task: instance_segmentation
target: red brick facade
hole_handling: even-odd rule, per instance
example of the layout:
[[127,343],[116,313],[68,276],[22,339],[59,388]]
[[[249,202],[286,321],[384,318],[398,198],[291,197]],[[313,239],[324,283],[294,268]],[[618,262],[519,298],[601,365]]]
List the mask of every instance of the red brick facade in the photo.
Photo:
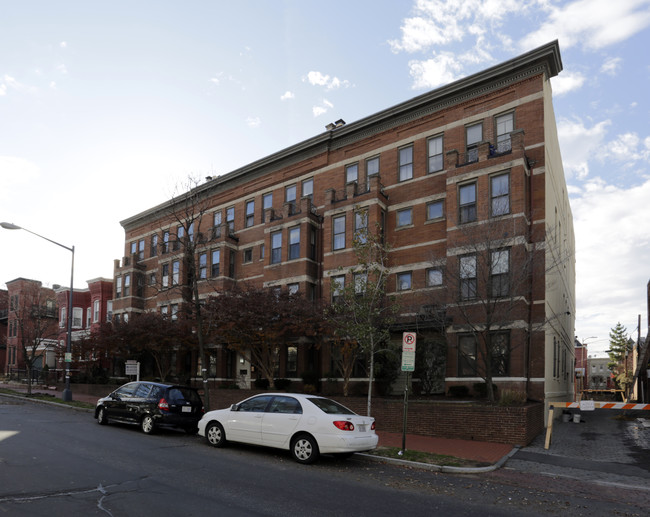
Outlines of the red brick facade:
[[[295,286],[309,298],[331,300],[330,277],[343,274],[352,282],[348,269],[357,262],[352,246],[357,211],[367,212],[369,229],[379,225],[390,248],[388,293],[400,299],[404,329],[419,331],[419,339],[426,339],[436,332],[427,320],[427,307],[441,304],[447,306],[445,388],[458,384],[471,385],[481,380],[465,373],[458,360],[458,342],[466,329],[457,307],[459,293],[445,277],[442,283],[427,283],[432,267],[445,267],[445,275],[459,275],[460,259],[469,242],[468,227],[476,234],[498,222],[503,249],[508,249],[507,274],[518,282],[511,281],[511,324],[506,327],[509,351],[503,374],[495,380],[503,388],[525,390],[532,399],[544,400],[549,376],[567,391],[566,368],[573,372],[573,317],[558,317],[549,334],[548,316],[574,313],[573,262],[563,283],[548,278],[549,227],[563,228],[567,248],[573,247],[572,224],[552,114],[549,79],[562,69],[557,43],[552,43],[493,68],[425,94],[361,120],[335,128],[268,157],[194,187],[188,193],[120,222],[125,230],[125,257],[115,262],[114,313],[119,316],[150,310],[173,312],[184,302],[178,289],[172,289],[175,273],[181,280],[186,274],[181,253],[174,248],[179,226],[197,240],[197,268],[205,267],[204,280],[199,282],[202,297],[240,283],[286,288]],[[210,374],[216,383],[234,380],[241,372],[223,347],[213,346],[214,369]],[[331,369],[328,347],[299,351],[297,378],[301,369],[316,368],[324,378]],[[192,226],[181,216],[189,203],[202,207],[201,216]],[[549,365],[549,342],[559,349],[563,373]],[[549,296],[550,284],[559,285],[560,295]],[[196,356],[191,356],[192,374],[196,375]],[[292,376],[283,370],[282,355],[279,376]],[[402,329],[396,329],[395,340],[399,340]],[[178,355],[179,364],[189,362]]]

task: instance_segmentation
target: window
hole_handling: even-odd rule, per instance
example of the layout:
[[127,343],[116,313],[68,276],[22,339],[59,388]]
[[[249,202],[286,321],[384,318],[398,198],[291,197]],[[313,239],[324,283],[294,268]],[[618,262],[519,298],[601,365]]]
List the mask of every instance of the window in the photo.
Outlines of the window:
[[367,273],[354,273],[354,281],[355,295],[359,296],[363,296],[366,292],[368,276]]
[[294,227],[289,230],[289,260],[296,259],[300,257],[300,227]]
[[313,196],[313,179],[309,178],[311,179],[304,180],[302,183],[302,197],[308,197],[311,199]]
[[261,244],[260,247],[260,260],[263,260],[265,257],[265,244]]
[[442,200],[440,200],[431,202],[426,205],[427,215],[427,220],[443,219],[444,214],[443,210],[444,204]]
[[169,264],[163,264],[162,267],[162,287],[165,288],[169,287]]
[[98,300],[94,300],[93,303],[93,322],[95,323],[99,322],[100,316],[100,301]]
[[412,225],[413,221],[412,216],[412,207],[407,209],[399,210],[397,212],[397,228]]
[[476,221],[477,217],[476,194],[476,184],[474,183],[459,186],[459,192],[460,224]]
[[183,226],[178,226],[177,229],[177,237],[174,243],[173,244],[173,249],[176,250],[180,249],[180,244],[184,236],[185,232],[185,230]]
[[66,307],[62,307],[60,313],[60,317],[59,326],[60,328],[64,328],[66,327],[67,317],[67,312]]
[[250,227],[254,225],[254,220],[255,204],[254,200],[250,200],[246,202],[246,205],[245,227]]
[[282,239],[282,232],[275,232],[271,234],[271,264],[281,263]]
[[[287,360],[286,367],[287,373],[297,373],[297,360],[298,350],[296,346],[288,346],[287,349]],[[277,397],[278,399],[282,399],[282,402],[287,401],[292,402],[291,406],[292,410],[291,412],[295,412],[300,407],[296,400],[289,397]]]
[[496,151],[498,153],[506,153],[512,149],[510,133],[514,130],[514,113],[509,113],[507,114],[496,117],[497,146]]
[[229,259],[229,277],[234,279],[235,275],[235,257],[236,253],[234,250],[230,250]]
[[72,327],[75,328],[82,328],[83,309],[78,307],[73,307],[72,318]]
[[165,254],[169,252],[169,247],[170,235],[169,231],[165,231],[163,234],[163,254]]
[[178,304],[171,304],[170,309],[171,314],[171,318],[174,322],[175,321],[178,319]]
[[122,295],[122,277],[117,277],[116,280],[116,298],[120,298]]
[[158,235],[154,234],[151,238],[150,245],[150,256],[153,257],[157,256],[158,239]]
[[316,232],[315,228],[311,227],[310,226],[309,232],[310,236],[309,251],[309,258],[315,261],[316,257]]
[[248,248],[248,249],[243,250],[243,263],[248,263],[252,262],[252,248]]
[[112,320],[113,312],[113,302],[114,301],[111,300],[107,301],[107,317],[106,321],[109,322],[113,321]]
[[482,131],[482,123],[478,123],[471,126],[466,127],[466,129],[467,163],[478,161],[478,144],[483,140]]
[[346,166],[346,184],[349,183],[354,183],[358,182],[358,164],[354,164]]
[[144,239],[140,239],[138,242],[138,260],[142,260],[144,259],[145,241]]
[[366,162],[366,174],[368,178],[371,176],[379,174],[379,157],[375,157],[368,159]]
[[273,200],[273,195],[272,193],[268,193],[263,195],[263,208],[264,210],[272,208]]
[[124,296],[130,296],[130,292],[131,278],[130,274],[125,274],[124,277],[124,290],[123,292]]
[[216,212],[214,213],[213,220],[213,238],[217,238],[221,237],[222,214],[221,210]]
[[285,202],[290,203],[295,203],[296,199],[296,184],[288,186],[285,189]]
[[188,239],[190,242],[194,242],[194,222],[191,222],[188,228]]
[[213,250],[212,252],[211,267],[211,276],[214,278],[219,276],[220,274],[220,250]]
[[355,212],[355,218],[354,237],[355,241],[359,244],[364,244],[367,242],[368,232],[368,210],[359,210]]
[[476,338],[472,335],[460,335],[458,343],[458,376],[472,376],[476,375],[477,349]]
[[233,207],[228,207],[226,210],[226,223],[228,228],[228,232],[231,234],[234,233],[235,228],[234,224],[235,218],[235,208]]
[[509,333],[505,332],[496,332],[490,334],[492,357],[492,376],[497,377],[509,376],[510,338]]
[[345,277],[346,276],[342,275],[332,277],[331,285],[332,297],[332,303],[336,303],[340,300],[343,295],[345,284]]
[[412,287],[412,273],[410,272],[397,273],[397,290],[399,291],[410,290]]
[[430,138],[427,143],[428,147],[428,172],[430,173],[442,170],[444,166],[443,153],[443,136],[437,136],[436,137]]
[[155,286],[156,284],[156,274],[155,272],[151,272],[149,276],[149,285],[151,286]]
[[91,318],[92,314],[91,309],[89,306],[86,310],[86,328],[89,328],[91,323]]
[[207,253],[201,253],[200,255],[199,253],[198,276],[199,279],[203,280],[207,278]]
[[346,247],[345,238],[345,232],[346,218],[344,214],[343,216],[333,217],[333,249],[336,250],[344,249]]
[[177,260],[172,262],[172,285],[178,285],[180,280],[180,261]]
[[461,300],[469,300],[475,298],[477,294],[477,269],[476,256],[473,255],[460,256],[459,263],[460,289],[460,294]]
[[509,250],[491,251],[491,262],[490,281],[491,291],[490,293],[492,297],[501,297],[509,295],[509,271],[510,255]]
[[437,286],[441,286],[443,281],[442,268],[433,268],[427,269],[426,274],[426,282],[427,286],[432,287]]
[[130,253],[131,255],[135,255],[137,251],[137,244],[135,241],[130,244]]
[[510,211],[509,184],[509,174],[501,174],[490,177],[490,184],[491,206],[491,216],[499,216],[508,214]]
[[413,178],[413,147],[411,146],[399,149],[399,181],[404,181]]
[[297,283],[292,283],[287,285],[289,294],[294,294],[298,293],[299,289],[299,284]]

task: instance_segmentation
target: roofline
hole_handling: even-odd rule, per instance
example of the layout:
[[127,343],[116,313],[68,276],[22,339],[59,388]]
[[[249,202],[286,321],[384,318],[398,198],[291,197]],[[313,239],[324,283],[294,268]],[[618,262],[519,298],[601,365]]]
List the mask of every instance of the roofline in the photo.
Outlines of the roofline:
[[[548,43],[509,60],[420,95],[349,124],[332,129],[267,156],[195,187],[192,191],[209,191],[220,187],[225,188],[225,184],[235,181],[256,171],[261,171],[269,167],[277,167],[284,161],[301,158],[308,153],[313,154],[344,145],[361,133],[357,138],[365,136],[364,131],[382,124],[386,124],[403,116],[433,105],[437,106],[457,102],[462,98],[474,96],[499,80],[533,70],[542,69],[548,78],[557,76],[563,69],[558,39]],[[185,196],[181,195],[119,222],[125,230],[142,219],[169,208]]]

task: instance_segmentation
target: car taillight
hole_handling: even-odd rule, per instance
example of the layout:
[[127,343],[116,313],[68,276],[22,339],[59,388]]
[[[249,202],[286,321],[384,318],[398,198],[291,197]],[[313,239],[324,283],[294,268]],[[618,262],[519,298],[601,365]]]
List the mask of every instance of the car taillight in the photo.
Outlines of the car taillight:
[[353,431],[355,427],[354,428],[354,424],[348,421],[334,421],[333,424],[339,429],[345,431]]
[[161,398],[158,403],[158,408],[162,410],[167,411],[169,410],[169,405],[165,399],[163,398]]
[[374,420],[371,426],[371,430],[375,430],[375,423]]

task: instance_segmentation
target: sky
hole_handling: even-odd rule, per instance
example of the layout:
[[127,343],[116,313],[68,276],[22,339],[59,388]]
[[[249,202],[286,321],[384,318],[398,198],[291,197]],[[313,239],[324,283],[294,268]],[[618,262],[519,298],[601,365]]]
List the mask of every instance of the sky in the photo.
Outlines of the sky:
[[[609,331],[620,321],[635,340],[641,314],[641,336],[647,335],[647,284],[650,279],[650,83],[650,0],[462,0],[238,0],[150,1],[0,0],[0,221],[13,223],[74,250],[74,287],[85,288],[89,279],[113,276],[113,261],[124,256],[124,232],[119,222],[167,200],[190,178],[221,175],[323,132],[327,124],[341,118],[350,123],[558,39],[565,69],[552,81],[553,100],[576,237],[576,333],[592,355],[603,356],[609,345]],[[72,253],[23,231],[0,230],[0,287],[19,276],[40,280],[46,285],[69,285]]]

